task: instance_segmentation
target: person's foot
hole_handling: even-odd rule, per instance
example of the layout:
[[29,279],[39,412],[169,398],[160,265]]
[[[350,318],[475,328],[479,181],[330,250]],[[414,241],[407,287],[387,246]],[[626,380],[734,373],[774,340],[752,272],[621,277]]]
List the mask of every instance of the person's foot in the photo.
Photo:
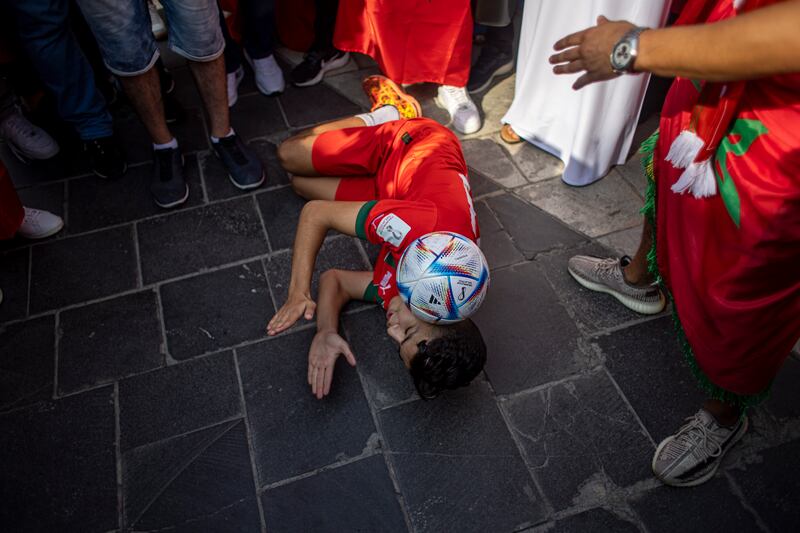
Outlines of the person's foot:
[[181,205],[188,199],[189,189],[185,179],[183,165],[183,157],[178,147],[154,150],[154,163],[150,189],[155,203],[161,208],[171,208]]
[[32,208],[24,207],[24,217],[22,223],[17,231],[17,235],[23,238],[32,240],[45,238],[60,232],[64,225],[62,218],[50,212]]
[[0,138],[5,140],[12,152],[22,161],[49,159],[58,153],[59,147],[55,140],[42,129],[28,121],[16,108],[0,121]]
[[486,90],[495,78],[508,74],[513,70],[513,56],[498,49],[492,46],[486,46],[481,51],[478,61],[471,69],[467,88],[469,93],[477,93]]
[[240,66],[237,70],[226,75],[227,93],[229,107],[233,107],[238,100],[238,88],[241,83],[244,76],[244,69]]
[[481,120],[479,112],[476,106],[469,96],[465,87],[460,87],[441,85],[438,89],[435,101],[437,105],[447,110],[451,117],[453,127],[459,132],[463,134],[470,134],[478,131],[481,127]]
[[262,163],[255,153],[241,141],[237,134],[226,137],[220,138],[218,142],[212,144],[216,153],[227,169],[231,181],[238,189],[247,190],[257,188],[265,181],[265,173]]
[[621,269],[631,261],[626,255],[620,259],[612,258],[603,258],[581,255],[577,255],[570,258],[568,262],[568,270],[571,276],[580,284],[589,290],[606,293],[614,297],[625,306],[634,311],[643,314],[656,314],[662,311],[666,304],[664,295],[655,285],[637,286],[628,283]]
[[500,131],[499,135],[502,141],[508,144],[517,144],[522,142],[522,138],[514,131],[513,127],[509,124],[503,124]]
[[721,426],[711,414],[702,408],[693,416],[686,419],[687,423],[674,435],[666,438],[658,446],[652,461],[652,469],[656,477],[667,485],[682,487],[699,485],[709,480],[716,472],[724,455],[747,431],[748,420],[745,414],[731,427]]
[[84,150],[90,159],[91,169],[94,174],[102,178],[118,178],[122,176],[128,167],[122,151],[115,137],[109,136],[84,141]]
[[306,54],[302,62],[295,66],[290,75],[290,78],[293,84],[299,87],[311,86],[320,82],[326,72],[340,68],[346,65],[349,60],[349,53],[333,49],[331,52],[323,53],[313,50]]
[[285,87],[285,80],[282,71],[273,54],[264,58],[256,59],[252,59],[245,52],[245,57],[253,69],[256,85],[260,92],[265,95],[269,96],[278,94],[284,91]]
[[417,100],[412,96],[404,92],[400,87],[387,77],[379,75],[374,75],[366,77],[362,82],[362,87],[371,102],[371,112],[379,108],[386,105],[394,106],[398,111],[400,118],[404,118],[408,119],[422,117],[422,112],[421,107]]

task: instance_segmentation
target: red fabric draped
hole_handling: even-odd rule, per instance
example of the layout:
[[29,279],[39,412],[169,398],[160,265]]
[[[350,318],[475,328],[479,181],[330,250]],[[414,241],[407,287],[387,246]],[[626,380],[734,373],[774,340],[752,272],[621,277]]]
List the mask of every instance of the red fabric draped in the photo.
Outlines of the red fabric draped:
[[0,162],[0,240],[9,239],[13,237],[19,228],[24,216],[24,210],[11,180],[4,165]]
[[473,24],[469,0],[340,0],[334,42],[335,46],[341,50],[364,53],[375,59],[384,74],[397,83],[409,84],[423,82],[459,86],[465,86],[469,76]]
[[[663,108],[654,161],[657,191],[656,234],[658,267],[673,297],[679,319],[699,367],[714,385],[738,395],[756,395],[766,390],[800,335],[800,73],[747,82],[738,109],[713,159],[719,194],[703,199],[674,193],[669,188],[683,172],[664,160],[674,139],[689,122],[699,91],[689,79],[675,80]],[[732,16],[731,0],[714,0],[715,7],[707,19],[711,22]]]

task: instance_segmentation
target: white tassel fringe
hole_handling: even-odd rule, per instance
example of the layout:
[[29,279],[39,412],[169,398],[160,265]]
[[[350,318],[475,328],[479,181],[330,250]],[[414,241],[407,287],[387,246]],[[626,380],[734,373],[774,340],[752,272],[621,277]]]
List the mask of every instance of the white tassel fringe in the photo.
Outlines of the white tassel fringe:
[[711,158],[702,162],[690,164],[675,183],[671,186],[671,190],[676,193],[681,194],[688,190],[695,198],[702,198],[714,196],[717,192],[716,180]]
[[677,168],[685,168],[689,167],[705,144],[702,138],[692,131],[684,130],[679,135],[673,142],[667,155],[666,160],[671,163]]

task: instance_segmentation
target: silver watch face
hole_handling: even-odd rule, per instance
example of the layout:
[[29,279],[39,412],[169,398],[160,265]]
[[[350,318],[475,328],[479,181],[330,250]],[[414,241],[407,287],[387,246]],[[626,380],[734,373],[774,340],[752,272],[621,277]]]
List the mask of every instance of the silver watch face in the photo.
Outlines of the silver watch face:
[[617,70],[623,70],[627,67],[631,60],[631,46],[630,42],[624,41],[617,44],[614,49],[612,55],[612,67]]

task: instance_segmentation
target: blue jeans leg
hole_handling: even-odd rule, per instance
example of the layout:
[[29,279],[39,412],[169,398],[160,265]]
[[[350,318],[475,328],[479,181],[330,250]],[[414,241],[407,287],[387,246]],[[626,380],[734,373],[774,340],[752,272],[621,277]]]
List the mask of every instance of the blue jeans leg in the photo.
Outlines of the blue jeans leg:
[[71,31],[67,20],[69,9],[68,0],[27,0],[4,2],[14,15],[20,38],[41,80],[55,95],[60,116],[74,127],[83,141],[108,136],[113,134],[112,120],[103,97],[96,87],[92,69]]

